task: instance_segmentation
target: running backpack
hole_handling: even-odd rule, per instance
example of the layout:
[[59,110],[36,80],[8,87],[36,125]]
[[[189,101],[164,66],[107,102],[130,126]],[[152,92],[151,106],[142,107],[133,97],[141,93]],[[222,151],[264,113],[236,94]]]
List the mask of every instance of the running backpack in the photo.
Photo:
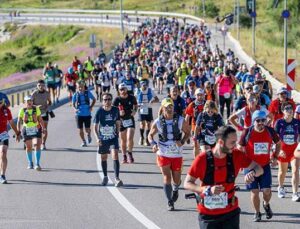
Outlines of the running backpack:
[[78,91],[76,94],[76,105],[78,109],[80,105],[87,105],[89,106],[90,105],[90,101],[88,93],[88,90],[85,90],[84,95],[85,100],[84,104],[82,104],[80,97],[80,95]]
[[162,142],[167,142],[168,140],[172,140],[177,141],[181,140],[181,137],[182,135],[178,125],[179,125],[179,117],[176,113],[173,118],[172,128],[173,130],[173,139],[168,139],[167,134],[168,136],[167,125],[165,118],[161,115],[159,119],[160,125],[162,129],[162,134],[159,134],[159,140]]
[[[143,97],[144,93],[139,89],[138,88],[138,92],[137,96],[138,98],[138,102],[139,104],[143,103]],[[148,88],[147,95],[148,102],[150,102],[152,98],[153,97],[152,92],[150,88]]]

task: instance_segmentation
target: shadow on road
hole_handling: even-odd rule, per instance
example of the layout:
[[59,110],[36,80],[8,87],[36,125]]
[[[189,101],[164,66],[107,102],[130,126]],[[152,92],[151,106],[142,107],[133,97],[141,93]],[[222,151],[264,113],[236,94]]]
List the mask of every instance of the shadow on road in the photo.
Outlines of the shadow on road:
[[45,168],[47,169],[43,169],[42,172],[64,172],[79,173],[97,173],[101,171],[96,170],[92,170],[76,169],[68,169],[52,168]]
[[95,184],[77,183],[67,183],[49,182],[40,181],[26,180],[10,180],[10,183],[13,184],[31,185],[43,185],[48,186],[46,185],[53,186],[58,186],[75,187],[104,187],[99,184]]

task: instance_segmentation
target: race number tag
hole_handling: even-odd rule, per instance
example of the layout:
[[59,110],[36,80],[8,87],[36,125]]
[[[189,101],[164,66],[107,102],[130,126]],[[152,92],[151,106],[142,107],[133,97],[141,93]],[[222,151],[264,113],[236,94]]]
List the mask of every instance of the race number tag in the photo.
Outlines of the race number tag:
[[288,145],[293,145],[295,142],[295,136],[293,135],[284,135],[283,138],[283,142]]
[[149,108],[145,106],[142,106],[140,109],[140,114],[144,115],[148,115],[149,113]]
[[72,87],[73,85],[74,87],[74,83],[72,82],[68,82],[67,85]]
[[206,196],[204,198],[204,206],[209,209],[219,209],[226,208],[226,207],[228,204],[228,194],[227,192],[223,192],[218,195]]
[[41,113],[41,117],[47,117],[47,113],[43,113],[42,115]]
[[166,152],[168,155],[173,155],[180,154],[180,150],[178,146],[175,144],[168,146]]
[[28,136],[32,136],[36,135],[38,131],[37,127],[26,127],[26,135]]
[[126,85],[126,87],[128,91],[132,91],[132,86],[130,85]]
[[264,155],[269,153],[268,146],[270,145],[267,143],[254,143],[254,154],[257,155]]
[[7,131],[3,132],[0,134],[0,142],[4,141],[9,139],[9,136]]
[[56,83],[58,83],[62,80],[61,79],[60,77],[56,77],[55,80]]
[[50,82],[54,81],[54,78],[52,77],[47,77],[47,81]]
[[231,98],[229,97],[231,96],[230,93],[225,93],[224,96],[225,99]]
[[114,127],[108,126],[104,126],[106,127],[101,127],[100,129],[101,135],[105,136],[106,137],[114,137]]
[[127,119],[129,120],[123,120],[122,122],[124,128],[125,126],[125,128],[133,126],[133,122],[132,119]]
[[206,133],[205,138],[205,142],[206,142],[211,145],[212,145],[216,143],[216,137],[213,135],[207,135]]
[[101,84],[103,82],[101,80],[97,80],[96,82],[97,84]]

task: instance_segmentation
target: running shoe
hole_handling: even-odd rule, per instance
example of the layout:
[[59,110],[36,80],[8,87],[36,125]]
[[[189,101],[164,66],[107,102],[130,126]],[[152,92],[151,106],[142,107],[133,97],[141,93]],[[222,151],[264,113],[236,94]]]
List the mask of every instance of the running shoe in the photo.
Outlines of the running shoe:
[[175,210],[174,206],[174,202],[171,200],[172,201],[168,201],[168,211],[174,211]]
[[300,200],[300,198],[299,193],[293,193],[292,197],[292,201],[295,202],[299,202]]
[[173,191],[172,197],[172,201],[175,203],[177,200],[179,196],[179,191],[177,190],[178,191]]
[[133,154],[128,154],[128,163],[134,163],[134,159],[132,155]]
[[46,145],[44,144],[41,145],[41,150],[46,150]]
[[92,140],[92,139],[91,135],[88,135],[88,144],[91,144]]
[[41,171],[41,166],[39,165],[37,165],[33,168],[37,171]]
[[139,145],[144,145],[144,138],[140,138],[139,141]]
[[83,141],[81,145],[81,147],[87,147],[87,145],[85,141]]
[[285,198],[286,192],[284,187],[280,187],[279,185],[278,190],[278,198]]
[[260,222],[261,220],[261,216],[262,216],[260,212],[256,212],[254,215],[253,221],[256,222]]
[[59,103],[59,99],[57,97],[56,102],[57,103]]
[[115,181],[115,187],[119,187],[123,186],[123,184],[122,180],[121,180],[118,178],[116,178]]
[[102,181],[102,186],[106,186],[108,183],[108,177],[106,176],[105,175]]
[[147,138],[146,139],[146,140],[144,144],[146,146],[151,146],[151,145]]
[[32,161],[30,164],[29,162],[27,169],[33,169],[34,168],[33,163]]
[[273,213],[270,207],[270,204],[266,204],[266,206],[263,202],[263,207],[265,211],[266,215],[266,219],[271,219],[273,215]]
[[127,155],[123,155],[123,159],[122,164],[124,164],[128,163],[127,159]]
[[7,184],[7,181],[5,175],[1,175],[0,178],[0,183],[3,184]]

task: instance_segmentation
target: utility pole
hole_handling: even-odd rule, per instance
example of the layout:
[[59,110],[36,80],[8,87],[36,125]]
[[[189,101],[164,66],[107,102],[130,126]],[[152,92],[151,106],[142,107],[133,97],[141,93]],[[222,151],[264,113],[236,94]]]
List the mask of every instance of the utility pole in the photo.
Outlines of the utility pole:
[[237,29],[237,38],[239,42],[240,38],[240,0],[236,0],[237,14],[236,22],[238,23],[236,23]]
[[205,8],[205,0],[202,0],[202,5],[203,13],[203,17],[207,16],[206,15]]
[[253,0],[252,3],[252,55],[255,59],[256,46],[255,48],[255,40],[256,24],[256,0]]
[[[284,73],[287,80],[287,19],[289,18],[285,17],[284,18]],[[284,11],[287,11],[287,0],[284,0]]]
[[120,20],[121,26],[121,30],[123,37],[124,35],[124,31],[123,16],[123,0],[120,0],[120,18],[121,22]]

